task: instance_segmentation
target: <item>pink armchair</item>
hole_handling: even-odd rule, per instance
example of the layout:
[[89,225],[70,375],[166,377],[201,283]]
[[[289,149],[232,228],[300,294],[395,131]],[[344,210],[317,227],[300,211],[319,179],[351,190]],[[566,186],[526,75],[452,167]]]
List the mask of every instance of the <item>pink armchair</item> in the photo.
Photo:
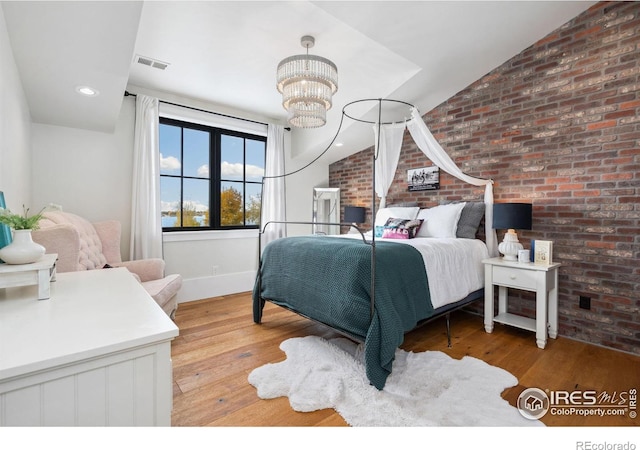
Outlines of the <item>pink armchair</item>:
[[40,223],[40,228],[32,233],[34,241],[44,246],[47,253],[58,253],[57,269],[58,273],[73,271],[100,269],[107,267],[126,267],[138,279],[149,294],[173,320],[177,307],[176,295],[182,284],[182,275],[174,274],[165,276],[165,261],[158,258],[122,262],[120,250],[121,232],[121,223],[114,220],[96,223],[91,223],[82,217],[66,212],[56,211],[45,213]]

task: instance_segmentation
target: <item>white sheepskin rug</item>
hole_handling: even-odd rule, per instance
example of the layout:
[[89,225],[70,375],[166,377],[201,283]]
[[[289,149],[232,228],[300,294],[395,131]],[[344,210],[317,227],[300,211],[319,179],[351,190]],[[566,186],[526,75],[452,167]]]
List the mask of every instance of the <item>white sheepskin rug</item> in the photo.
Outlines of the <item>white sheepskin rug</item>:
[[508,372],[471,357],[456,360],[441,352],[431,351],[415,353],[397,349],[392,371],[382,392],[370,385],[365,373],[363,347],[345,339],[326,340],[316,336],[287,339],[279,347],[288,355],[285,361],[261,366],[250,373],[248,380],[257,390],[258,397],[265,399],[287,396],[293,409],[302,412],[333,408],[352,426],[542,426],[542,422],[526,419],[500,395],[504,389],[517,385],[517,379]]

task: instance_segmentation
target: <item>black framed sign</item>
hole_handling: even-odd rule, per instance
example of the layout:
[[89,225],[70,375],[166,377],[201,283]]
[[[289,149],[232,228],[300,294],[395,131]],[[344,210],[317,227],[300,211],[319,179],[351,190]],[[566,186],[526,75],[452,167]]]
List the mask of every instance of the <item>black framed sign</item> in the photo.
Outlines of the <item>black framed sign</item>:
[[439,189],[440,185],[439,174],[439,167],[434,166],[415,169],[409,169],[407,172],[408,190],[411,191],[434,190]]

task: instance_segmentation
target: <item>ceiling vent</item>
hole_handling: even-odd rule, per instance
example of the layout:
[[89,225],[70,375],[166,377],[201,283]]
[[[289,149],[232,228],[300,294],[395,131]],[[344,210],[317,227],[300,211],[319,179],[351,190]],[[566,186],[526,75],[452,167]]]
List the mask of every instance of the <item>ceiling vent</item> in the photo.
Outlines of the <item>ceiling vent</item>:
[[164,70],[168,67],[169,63],[166,63],[149,57],[138,55],[136,55],[136,59],[138,63],[144,65],[162,70]]

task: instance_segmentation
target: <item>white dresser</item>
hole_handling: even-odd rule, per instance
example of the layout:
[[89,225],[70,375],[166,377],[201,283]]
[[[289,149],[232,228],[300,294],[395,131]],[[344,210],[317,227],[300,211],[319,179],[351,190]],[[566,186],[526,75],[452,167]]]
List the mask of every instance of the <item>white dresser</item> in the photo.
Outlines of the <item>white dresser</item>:
[[57,281],[51,283],[51,297],[47,300],[38,300],[38,286],[19,287],[0,289],[0,426],[171,426],[172,390],[171,340],[178,335],[178,328],[125,268],[57,274]]

